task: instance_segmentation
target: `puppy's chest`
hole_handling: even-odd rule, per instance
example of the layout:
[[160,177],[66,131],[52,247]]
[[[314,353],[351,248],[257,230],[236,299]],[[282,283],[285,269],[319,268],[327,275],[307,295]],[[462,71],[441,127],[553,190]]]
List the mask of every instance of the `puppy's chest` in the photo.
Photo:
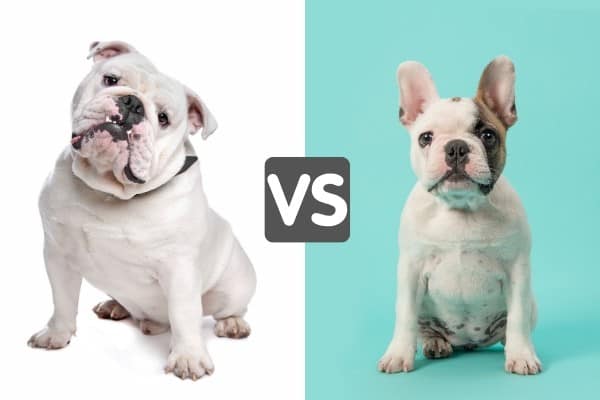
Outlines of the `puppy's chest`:
[[495,249],[488,249],[468,248],[458,246],[451,248],[434,248],[429,251],[424,260],[422,274],[426,296],[440,300],[449,305],[476,304],[496,296],[500,295],[501,284],[506,278],[504,263],[500,258]]
[[520,253],[521,243],[525,238],[520,231],[507,224],[493,224],[490,220],[483,218],[472,218],[466,221],[458,216],[453,217],[415,229],[411,238],[412,248],[417,259],[421,261],[421,273],[426,286],[426,295],[441,300],[448,304],[475,304],[488,301],[490,297],[499,296],[502,282],[506,279],[507,270]]

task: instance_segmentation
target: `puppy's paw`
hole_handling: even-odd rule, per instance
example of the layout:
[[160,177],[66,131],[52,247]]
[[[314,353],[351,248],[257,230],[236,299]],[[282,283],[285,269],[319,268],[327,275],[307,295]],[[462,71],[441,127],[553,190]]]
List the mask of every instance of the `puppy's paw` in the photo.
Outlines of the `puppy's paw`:
[[50,350],[59,349],[63,348],[70,343],[70,339],[72,335],[72,332],[67,330],[60,330],[52,328],[46,327],[46,328],[32,335],[28,342],[28,346],[35,348],[42,348]]
[[250,327],[244,319],[240,317],[227,317],[229,318],[219,319],[216,323],[214,329],[215,335],[219,337],[224,337],[240,339],[241,338],[245,338],[249,336],[251,331]]
[[165,369],[165,373],[172,373],[182,379],[188,379],[196,380],[206,375],[211,375],[215,369],[211,359],[206,350],[202,347],[197,347],[193,347],[183,348],[171,351],[169,355]]
[[430,359],[444,358],[448,357],[453,354],[453,349],[451,344],[443,338],[437,337],[430,338],[423,338],[423,352],[426,357]]
[[414,369],[415,351],[416,349],[404,346],[395,346],[391,345],[378,363],[378,370],[385,373],[409,372]]
[[506,355],[505,368],[506,372],[524,375],[534,375],[540,373],[542,370],[542,365],[540,361],[533,350],[526,349],[526,350],[518,352],[506,351]]
[[93,309],[94,313],[101,319],[121,320],[130,316],[129,312],[119,303],[116,301],[111,299],[97,304]]

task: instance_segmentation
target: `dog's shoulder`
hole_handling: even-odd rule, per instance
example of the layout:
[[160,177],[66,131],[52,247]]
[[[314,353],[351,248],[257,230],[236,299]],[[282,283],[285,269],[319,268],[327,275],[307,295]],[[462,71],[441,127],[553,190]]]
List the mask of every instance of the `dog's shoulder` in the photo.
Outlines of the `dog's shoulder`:
[[77,186],[82,185],[75,178],[72,172],[72,164],[73,160],[69,147],[65,147],[56,160],[52,169],[45,181],[39,196],[39,202],[40,212],[55,204],[63,202],[77,191]]

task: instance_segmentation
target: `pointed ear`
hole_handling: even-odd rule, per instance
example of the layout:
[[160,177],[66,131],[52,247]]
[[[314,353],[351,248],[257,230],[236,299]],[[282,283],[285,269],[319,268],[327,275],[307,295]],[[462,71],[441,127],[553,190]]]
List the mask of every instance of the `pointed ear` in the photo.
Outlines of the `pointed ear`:
[[406,126],[412,125],[419,114],[423,113],[428,105],[439,98],[436,88],[429,72],[422,64],[414,61],[407,61],[399,65],[397,72],[397,76],[400,92],[400,108],[399,113],[400,121]]
[[500,120],[507,128],[513,125],[517,119],[517,114],[515,102],[515,69],[511,60],[505,56],[498,56],[488,64],[482,74],[476,96],[476,98],[485,104]]
[[189,89],[185,87],[188,105],[188,113],[189,133],[192,134],[196,133],[201,127],[202,129],[201,135],[203,139],[207,139],[217,128],[217,122],[212,114],[198,95]]
[[97,41],[90,44],[89,51],[87,58],[93,58],[93,61],[96,62],[104,60],[123,54],[137,52],[135,48],[127,43],[119,41],[113,41],[99,42]]

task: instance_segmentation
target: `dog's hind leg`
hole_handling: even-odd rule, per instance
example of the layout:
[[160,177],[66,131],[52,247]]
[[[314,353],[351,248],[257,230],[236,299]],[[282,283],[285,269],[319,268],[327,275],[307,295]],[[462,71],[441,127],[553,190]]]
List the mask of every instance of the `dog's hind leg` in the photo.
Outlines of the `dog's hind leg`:
[[254,270],[250,261],[239,243],[235,240],[226,271],[217,284],[213,288],[203,295],[202,301],[205,314],[213,316],[216,321],[214,332],[218,337],[244,338],[250,335],[250,327],[243,317],[246,313],[248,304],[254,293],[256,285],[256,278]]
[[130,313],[119,303],[116,300],[112,299],[97,304],[93,309],[94,312],[98,317],[102,319],[121,320],[129,317]]
[[139,325],[141,330],[144,335],[156,335],[161,334],[168,331],[170,327],[169,324],[165,324],[154,321],[148,319],[140,320]]
[[448,357],[453,354],[453,349],[451,344],[444,338],[440,336],[434,336],[430,337],[425,337],[422,339],[423,343],[423,352],[425,356],[430,359],[444,358]]

